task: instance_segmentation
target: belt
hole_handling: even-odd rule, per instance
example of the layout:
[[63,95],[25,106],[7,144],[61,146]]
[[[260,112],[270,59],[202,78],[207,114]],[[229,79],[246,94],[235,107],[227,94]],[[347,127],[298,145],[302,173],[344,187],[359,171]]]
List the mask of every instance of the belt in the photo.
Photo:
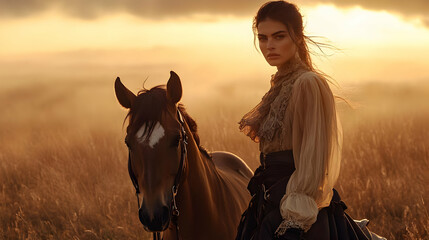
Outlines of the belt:
[[265,154],[261,152],[260,155],[260,161],[262,167],[265,168],[271,165],[292,165],[294,169],[294,164],[293,151],[291,150],[287,150],[283,151],[273,152]]

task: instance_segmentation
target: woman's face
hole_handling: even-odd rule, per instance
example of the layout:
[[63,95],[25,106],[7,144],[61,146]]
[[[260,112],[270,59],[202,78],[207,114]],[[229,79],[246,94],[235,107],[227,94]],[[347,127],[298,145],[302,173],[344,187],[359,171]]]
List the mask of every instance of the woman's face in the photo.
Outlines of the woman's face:
[[259,44],[260,49],[264,56],[266,60],[271,66],[275,66],[278,68],[290,60],[295,54],[297,49],[296,45],[293,41],[286,27],[283,23],[268,18],[260,22],[257,27]]

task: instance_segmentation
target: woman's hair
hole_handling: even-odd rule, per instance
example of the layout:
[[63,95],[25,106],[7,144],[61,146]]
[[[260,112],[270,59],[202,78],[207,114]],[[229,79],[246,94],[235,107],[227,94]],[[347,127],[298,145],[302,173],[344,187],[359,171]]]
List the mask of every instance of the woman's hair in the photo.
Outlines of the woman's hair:
[[289,3],[285,1],[273,1],[265,3],[258,11],[257,14],[254,18],[253,23],[253,30],[256,41],[257,29],[259,23],[265,20],[269,19],[277,21],[283,23],[286,27],[293,41],[297,47],[299,56],[303,62],[308,67],[313,70],[313,67],[309,53],[308,47],[306,41],[305,42],[306,37],[303,32],[304,30],[302,16],[298,9],[296,5]]
[[[257,30],[259,23],[267,19],[274,20],[283,23],[286,27],[293,41],[297,47],[299,56],[300,58],[307,67],[314,71],[316,70],[313,64],[310,56],[310,52],[308,47],[307,42],[316,45],[319,50],[324,53],[321,47],[325,47],[333,49],[337,49],[336,48],[328,44],[316,42],[309,37],[304,34],[304,29],[302,17],[301,13],[296,5],[285,1],[272,1],[264,4],[258,11],[256,16],[254,17],[253,24],[254,41],[256,42]],[[327,76],[319,71],[317,71],[319,73],[327,77]]]
[[[302,17],[298,7],[294,4],[284,1],[270,1],[261,6],[253,20],[253,25],[254,41],[256,44],[257,28],[259,23],[267,19],[269,19],[283,23],[286,27],[293,41],[297,47],[298,54],[302,62],[311,70],[317,73],[331,83],[338,87],[338,84],[328,75],[319,70],[313,65],[307,43],[308,42],[314,45],[324,54],[326,54],[322,48],[327,48],[333,50],[339,50],[338,48],[326,43],[316,42],[304,34],[304,29]],[[345,101],[349,106],[353,108],[349,101],[342,97],[334,95],[334,97]]]

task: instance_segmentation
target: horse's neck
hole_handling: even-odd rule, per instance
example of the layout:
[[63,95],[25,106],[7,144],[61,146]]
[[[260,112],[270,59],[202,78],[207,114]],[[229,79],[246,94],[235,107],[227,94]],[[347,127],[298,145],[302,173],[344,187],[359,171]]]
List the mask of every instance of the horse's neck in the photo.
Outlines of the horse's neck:
[[[195,208],[196,204],[201,206],[206,205],[204,207],[206,211],[208,211],[216,209],[216,206],[212,206],[214,198],[213,197],[213,192],[221,183],[219,176],[214,165],[212,161],[208,159],[205,155],[201,153],[198,147],[193,141],[188,145],[189,147],[187,159],[187,172],[186,176],[184,180],[184,190],[189,190],[188,194],[189,198],[187,201],[194,202],[192,207]],[[202,199],[208,200],[202,202]]]
[[186,173],[184,176],[183,182],[179,189],[178,200],[178,207],[180,212],[179,223],[181,231],[180,235],[192,236],[195,232],[195,228],[207,232],[216,229],[216,225],[219,224],[218,213],[218,204],[216,201],[216,190],[221,185],[221,181],[213,163],[202,154],[193,139],[190,139],[188,146]]

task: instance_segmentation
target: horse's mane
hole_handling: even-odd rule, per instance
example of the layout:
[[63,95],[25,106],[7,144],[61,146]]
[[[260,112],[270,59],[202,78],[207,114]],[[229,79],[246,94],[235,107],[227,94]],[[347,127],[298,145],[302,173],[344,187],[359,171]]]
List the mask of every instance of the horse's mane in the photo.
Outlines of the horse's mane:
[[201,153],[202,152],[207,157],[211,159],[212,158],[211,154],[207,151],[207,149],[200,145],[200,139],[197,131],[198,129],[197,124],[193,118],[187,113],[185,108],[183,104],[179,104],[178,106],[179,110],[182,114],[182,115],[189,127],[192,133],[198,147]]
[[[128,128],[132,127],[141,126],[146,123],[144,133],[150,133],[146,136],[150,136],[156,124],[157,120],[161,118],[163,112],[167,110],[167,102],[166,89],[165,85],[158,85],[148,90],[144,88],[138,92],[137,96],[125,119],[129,118],[129,124]],[[188,125],[199,149],[206,157],[211,158],[211,154],[202,146],[200,144],[200,139],[198,133],[197,124],[193,118],[188,114],[183,104],[179,104],[178,107],[185,121]],[[138,129],[127,129],[131,132],[134,133],[138,131]]]

